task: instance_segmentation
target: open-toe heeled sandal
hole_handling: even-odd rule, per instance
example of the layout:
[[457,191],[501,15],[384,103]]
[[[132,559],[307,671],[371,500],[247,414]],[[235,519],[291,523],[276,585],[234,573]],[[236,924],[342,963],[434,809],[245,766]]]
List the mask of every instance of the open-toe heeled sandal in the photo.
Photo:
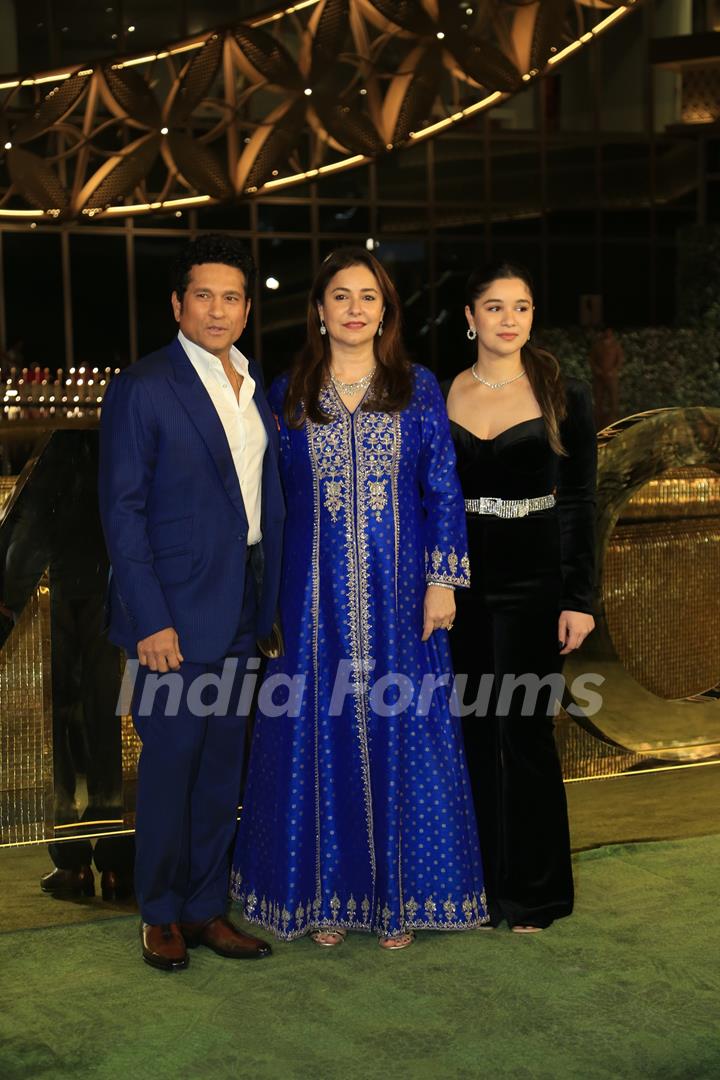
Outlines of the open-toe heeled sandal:
[[394,935],[381,936],[378,943],[381,948],[392,951],[395,951],[409,947],[414,942],[415,938],[414,932],[410,931]]
[[311,932],[310,937],[317,945],[324,947],[335,947],[341,945],[345,939],[347,931],[341,928],[335,929],[331,929],[318,929]]

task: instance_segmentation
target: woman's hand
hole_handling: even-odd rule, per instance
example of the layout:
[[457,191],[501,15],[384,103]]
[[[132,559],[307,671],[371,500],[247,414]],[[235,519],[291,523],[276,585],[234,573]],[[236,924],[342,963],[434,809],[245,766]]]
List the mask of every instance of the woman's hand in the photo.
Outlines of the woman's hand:
[[580,647],[587,636],[591,633],[595,626],[595,622],[592,616],[585,613],[565,610],[560,613],[558,631],[558,641],[561,648],[560,655],[566,655]]
[[435,585],[428,585],[425,596],[424,605],[424,621],[422,641],[427,641],[434,630],[441,628],[450,629],[455,618],[456,608],[453,589]]

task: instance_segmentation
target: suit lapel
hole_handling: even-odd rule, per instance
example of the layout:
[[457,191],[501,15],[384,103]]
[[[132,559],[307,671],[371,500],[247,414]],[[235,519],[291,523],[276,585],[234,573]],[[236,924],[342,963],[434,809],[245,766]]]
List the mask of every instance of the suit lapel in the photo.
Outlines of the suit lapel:
[[173,367],[174,378],[169,379],[170,384],[208,448],[229,498],[247,525],[247,518],[237,474],[225,431],[212,401],[177,337],[167,348]]

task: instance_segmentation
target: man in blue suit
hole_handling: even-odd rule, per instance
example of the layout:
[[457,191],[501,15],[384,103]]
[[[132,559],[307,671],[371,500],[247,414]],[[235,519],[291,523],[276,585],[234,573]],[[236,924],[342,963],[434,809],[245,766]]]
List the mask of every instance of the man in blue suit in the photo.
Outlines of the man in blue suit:
[[111,640],[140,662],[133,697],[133,720],[143,743],[138,772],[135,882],[140,907],[143,959],[163,971],[187,967],[187,948],[203,944],[225,957],[258,958],[271,954],[268,944],[240,932],[226,917],[230,852],[240,788],[248,694],[241,693],[247,662],[256,652],[256,639],[270,635],[277,602],[284,509],[279,477],[277,426],[262,391],[259,369],[233,346],[248,321],[255,276],[254,261],[240,242],[224,236],[202,236],[188,245],[177,262],[172,303],[180,333],[170,345],[136,363],[111,382],[104,400],[101,425],[100,508],[112,569],[109,599]]

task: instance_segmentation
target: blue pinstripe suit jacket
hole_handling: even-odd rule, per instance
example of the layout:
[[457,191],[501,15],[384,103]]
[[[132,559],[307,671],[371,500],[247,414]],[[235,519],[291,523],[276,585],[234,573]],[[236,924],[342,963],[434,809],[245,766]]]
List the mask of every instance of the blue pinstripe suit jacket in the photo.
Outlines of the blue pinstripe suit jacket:
[[[223,658],[234,639],[240,617],[246,572],[252,572],[246,558],[248,523],[235,467],[222,424],[209,396],[177,338],[169,346],[140,360],[112,381],[104,398],[101,423],[99,485],[101,514],[112,568],[109,595],[109,634],[113,642],[133,652],[138,641],[170,625],[177,631],[183,656],[187,661],[210,662]],[[250,372],[257,385],[255,400],[268,434],[262,481],[263,570],[257,621],[257,637],[268,636],[276,610],[280,577],[284,505],[278,469],[278,428],[264,395],[259,368],[251,360]]]

